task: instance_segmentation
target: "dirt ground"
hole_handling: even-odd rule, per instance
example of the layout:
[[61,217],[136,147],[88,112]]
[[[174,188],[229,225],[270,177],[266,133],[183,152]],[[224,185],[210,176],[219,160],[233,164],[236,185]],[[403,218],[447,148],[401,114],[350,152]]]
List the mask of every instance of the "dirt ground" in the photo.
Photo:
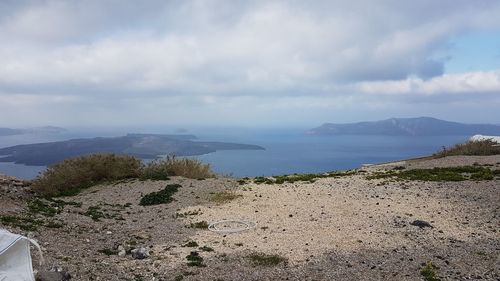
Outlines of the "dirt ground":
[[[68,270],[74,280],[424,280],[420,271],[430,263],[433,272],[443,280],[465,280],[469,279],[500,280],[500,180],[446,182],[371,180],[365,178],[374,172],[403,167],[407,169],[487,164],[491,169],[500,169],[500,156],[476,157],[455,156],[438,159],[414,160],[360,168],[355,175],[332,178],[323,178],[311,183],[257,184],[249,180],[243,182],[230,178],[195,180],[175,177],[168,181],[144,181],[134,180],[93,187],[76,196],[59,198],[74,205],[60,206],[61,212],[53,217],[35,214],[41,220],[49,220],[60,224],[57,228],[41,225],[35,230],[26,231],[12,224],[0,222],[0,227],[29,236],[39,241],[43,248],[46,260],[43,270],[56,265]],[[20,216],[33,196],[27,188],[12,179],[0,181],[0,216]],[[222,234],[196,227],[191,224],[205,221],[209,223],[231,219],[249,221],[256,225],[251,229],[240,233]],[[174,196],[175,202],[152,206],[139,206],[142,195],[159,190],[174,182],[182,186]],[[131,254],[118,255],[119,246],[127,249],[145,247],[151,255],[144,259],[134,259]],[[229,192],[235,198],[226,202],[214,202],[213,198],[220,192]],[[200,266],[188,266],[187,256],[192,252],[203,259]],[[428,222],[433,227],[421,227],[410,224],[416,220]],[[270,262],[258,265],[255,256]],[[188,248],[190,240],[199,246]],[[91,219],[97,214],[97,220]]]

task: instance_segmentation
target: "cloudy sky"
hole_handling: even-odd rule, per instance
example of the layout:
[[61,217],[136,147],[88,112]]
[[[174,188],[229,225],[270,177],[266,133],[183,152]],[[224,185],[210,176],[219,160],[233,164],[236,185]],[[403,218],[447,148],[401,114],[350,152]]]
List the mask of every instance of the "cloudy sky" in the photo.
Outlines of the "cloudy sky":
[[325,122],[344,122],[401,117],[430,116],[456,121],[500,123],[500,1],[493,0],[343,1],[234,1],[127,1],[123,0],[47,1],[0,0],[0,127],[51,125],[72,126],[208,125],[269,127],[276,126],[315,126]]

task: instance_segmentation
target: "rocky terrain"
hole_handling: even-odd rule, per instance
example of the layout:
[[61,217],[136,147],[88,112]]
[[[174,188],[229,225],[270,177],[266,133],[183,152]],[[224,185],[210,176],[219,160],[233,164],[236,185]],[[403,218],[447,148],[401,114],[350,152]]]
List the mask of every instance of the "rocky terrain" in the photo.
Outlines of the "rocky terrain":
[[[47,200],[36,199],[24,182],[9,178],[0,179],[0,227],[29,236],[39,241],[44,250],[45,264],[37,269],[41,271],[59,267],[70,273],[72,280],[365,280],[500,280],[500,181],[498,176],[491,178],[470,175],[471,179],[456,181],[430,181],[402,179],[392,174],[420,168],[464,166],[481,167],[493,171],[500,170],[500,155],[477,157],[454,156],[445,158],[415,160],[365,167],[350,173],[339,173],[307,181],[294,180],[213,178],[201,180],[174,177],[166,181],[149,181],[129,180],[91,187],[78,195]],[[256,224],[249,231],[225,234],[207,230],[207,224],[223,220],[243,220]],[[145,196],[176,184],[180,185],[173,194],[173,201],[156,205],[141,205]],[[38,258],[34,255],[34,266]]]

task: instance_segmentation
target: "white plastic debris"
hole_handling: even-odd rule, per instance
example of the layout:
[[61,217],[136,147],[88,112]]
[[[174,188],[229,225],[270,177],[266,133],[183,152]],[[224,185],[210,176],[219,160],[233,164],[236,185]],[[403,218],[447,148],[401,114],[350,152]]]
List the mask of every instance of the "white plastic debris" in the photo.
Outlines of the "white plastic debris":
[[44,263],[40,247],[37,242],[21,235],[15,234],[3,229],[0,229],[0,281],[9,281],[13,280],[20,281],[34,281],[35,279],[33,270],[29,244],[31,243],[35,245],[39,251],[40,257],[40,264]]

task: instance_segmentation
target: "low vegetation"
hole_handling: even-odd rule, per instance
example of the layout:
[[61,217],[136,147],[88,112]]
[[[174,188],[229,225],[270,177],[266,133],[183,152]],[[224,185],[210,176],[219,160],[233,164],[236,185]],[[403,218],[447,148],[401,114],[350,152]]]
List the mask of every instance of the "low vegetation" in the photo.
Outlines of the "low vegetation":
[[199,246],[197,242],[195,241],[188,241],[188,242],[180,246],[183,247],[197,247]]
[[187,265],[190,266],[202,267],[206,267],[206,266],[203,262],[203,258],[200,256],[198,252],[194,251],[187,256],[186,257],[186,258],[188,261]]
[[181,186],[182,185],[176,184],[169,184],[163,189],[157,192],[154,192],[144,195],[141,199],[139,204],[143,206],[148,206],[153,205],[164,204],[172,202],[174,200],[172,196],[176,193]]
[[227,203],[238,198],[243,197],[242,195],[236,194],[233,192],[219,192],[212,194],[211,197],[210,196],[209,201],[219,204],[222,204]]
[[152,179],[159,180],[168,179],[168,176],[180,176],[188,178],[197,179],[203,179],[208,178],[215,177],[215,175],[212,171],[209,164],[205,164],[199,160],[195,159],[182,158],[178,158],[171,156],[161,160],[151,162],[142,169],[141,179]]
[[120,156],[112,154],[96,154],[67,160],[55,165],[51,166],[40,176],[33,181],[33,189],[44,196],[48,197],[73,195],[85,188],[104,182],[139,177],[141,170],[141,161],[133,157],[127,156]]
[[254,265],[259,266],[268,266],[266,267],[279,265],[280,263],[284,263],[288,260],[286,258],[275,254],[269,255],[270,254],[258,253],[254,253],[248,256],[248,257],[252,262]]
[[265,183],[263,184],[282,184],[286,182],[293,183],[298,181],[305,182],[314,182],[318,179],[323,178],[336,178],[346,176],[351,176],[357,173],[354,171],[348,171],[344,172],[332,172],[328,173],[310,174],[299,174],[287,175],[268,177],[256,177],[253,182],[259,184]]
[[420,272],[425,281],[441,281],[436,272],[436,271],[438,268],[430,262],[429,261],[426,265]]
[[0,216],[0,222],[5,225],[19,228],[25,231],[36,231],[41,226],[49,228],[60,228],[64,226],[63,223],[54,219],[54,216],[62,212],[65,206],[70,205],[77,207],[81,207],[81,203],[52,199],[44,199],[36,198],[26,203],[26,208],[18,215],[4,215]]
[[390,178],[398,180],[407,180],[430,181],[453,181],[476,180],[492,180],[500,177],[500,170],[493,170],[486,167],[476,166],[464,166],[460,167],[450,167],[426,169],[416,169],[400,171],[396,171],[378,172],[367,176],[367,179],[385,179]]
[[207,221],[201,221],[193,223],[190,224],[190,228],[203,229],[208,229],[209,225]]
[[494,141],[488,140],[483,140],[481,141],[469,141],[463,144],[458,144],[450,148],[443,147],[442,151],[434,154],[433,156],[437,158],[448,156],[459,155],[474,155],[478,156],[495,155],[500,154],[500,145]]
[[117,181],[135,178],[146,180],[168,180],[170,176],[182,176],[187,178],[202,179],[216,176],[215,175],[208,164],[203,164],[200,160],[169,157],[144,165],[139,159],[129,156],[109,154],[96,154],[67,160],[49,167],[45,172],[33,181],[33,189],[38,193],[46,198],[58,196],[68,196],[77,194],[84,189],[100,183]]

